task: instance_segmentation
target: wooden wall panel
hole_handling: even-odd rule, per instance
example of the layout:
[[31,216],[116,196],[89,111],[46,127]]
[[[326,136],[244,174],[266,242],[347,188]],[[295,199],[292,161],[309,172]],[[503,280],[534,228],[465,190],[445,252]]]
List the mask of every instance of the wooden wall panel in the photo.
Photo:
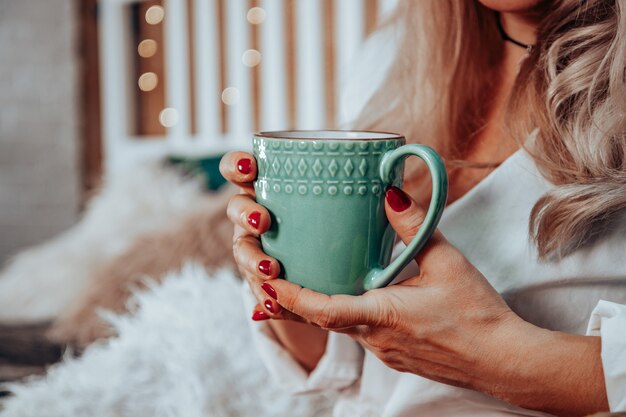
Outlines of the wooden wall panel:
[[[134,59],[130,59],[134,64],[134,72],[132,76],[134,81],[135,115],[135,134],[139,136],[159,136],[165,134],[165,128],[159,123],[159,115],[165,106],[165,83],[163,45],[163,22],[153,25],[147,23],[145,18],[146,12],[151,6],[162,6],[162,0],[150,0],[132,4],[130,16],[133,30],[133,43],[129,51]],[[158,83],[155,89],[151,91],[140,91],[137,81],[141,75],[148,72],[154,72],[158,78]],[[143,58],[138,55],[137,48],[140,42],[146,39],[151,39],[157,42],[157,52],[151,57]]]
[[79,115],[79,134],[80,142],[79,165],[81,172],[81,182],[84,202],[91,191],[99,185],[103,167],[102,160],[102,147],[100,111],[100,87],[98,41],[97,6],[97,0],[76,0],[75,5],[77,11],[78,29],[79,37],[77,35],[79,60]]

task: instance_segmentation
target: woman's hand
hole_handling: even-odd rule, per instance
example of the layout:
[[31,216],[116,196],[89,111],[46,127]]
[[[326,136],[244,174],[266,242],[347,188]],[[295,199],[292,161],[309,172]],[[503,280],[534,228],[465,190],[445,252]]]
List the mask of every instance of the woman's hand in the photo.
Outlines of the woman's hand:
[[[265,281],[280,276],[280,264],[262,251],[259,236],[270,228],[271,221],[268,211],[262,206],[255,202],[253,182],[257,174],[256,161],[252,155],[242,152],[231,152],[224,156],[220,162],[220,171],[227,180],[241,188],[242,194],[236,195],[230,200],[227,211],[228,216],[235,226],[233,241],[234,257],[241,274],[247,281],[258,302],[252,313],[252,319],[256,321],[266,320],[270,318],[278,319],[293,318],[291,312],[283,310],[271,295],[275,295],[270,288],[265,285]],[[306,370],[313,370],[325,350],[327,332],[317,327],[291,321],[272,321],[271,327],[282,344]]]
[[273,258],[262,253],[259,236],[270,228],[270,216],[266,209],[255,202],[253,182],[257,175],[256,162],[252,155],[242,152],[231,152],[224,156],[220,162],[220,172],[230,182],[240,187],[242,193],[231,198],[227,210],[228,217],[235,225],[233,241],[233,249],[235,260],[242,275],[248,282],[259,303],[252,315],[253,320],[265,320],[271,317],[279,318],[281,309],[279,304],[268,298],[266,293],[262,289],[264,280],[278,277],[280,273],[280,264]]
[[[604,389],[598,338],[567,335],[538,328],[525,322],[512,312],[500,296],[484,277],[440,232],[436,232],[427,246],[415,259],[421,269],[419,274],[396,285],[370,291],[361,296],[336,295],[327,296],[282,280],[271,280],[262,287],[285,309],[293,313],[292,319],[304,320],[326,329],[349,334],[390,367],[402,372],[408,372],[441,382],[485,392],[520,406],[568,415],[573,410],[583,415],[606,408],[606,394]],[[405,244],[409,243],[423,221],[424,211],[403,192],[391,187],[386,193],[386,212],[390,222]],[[572,369],[576,369],[581,379],[572,379]]]
[[[467,371],[485,352],[481,351],[482,343],[496,332],[517,325],[518,318],[475,267],[437,231],[427,246],[416,258],[420,268],[420,274],[393,286],[370,291],[361,296],[336,295],[327,296],[282,280],[269,281],[280,303],[285,309],[322,328],[348,333],[389,366],[403,372],[411,372],[437,380],[467,387],[471,383]],[[422,223],[424,212],[403,192],[395,187],[387,190],[386,207],[387,216],[401,239],[408,244]]]

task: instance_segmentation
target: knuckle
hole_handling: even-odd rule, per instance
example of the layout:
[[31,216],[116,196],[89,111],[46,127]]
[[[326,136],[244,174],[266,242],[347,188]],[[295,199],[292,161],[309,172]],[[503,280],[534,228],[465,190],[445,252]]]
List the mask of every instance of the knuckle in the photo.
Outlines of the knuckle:
[[243,275],[245,275],[246,281],[252,292],[257,300],[262,303],[265,299],[258,289],[259,286],[258,281],[253,275],[248,272],[247,272]]
[[241,236],[237,238],[233,244],[233,254],[235,259],[238,263],[242,263],[246,260],[247,256],[247,252],[246,247],[250,244],[247,236]]
[[376,351],[382,353],[384,347],[381,342],[377,332],[373,331],[371,331],[364,335],[364,339],[371,348]]
[[238,260],[240,256],[241,253],[242,237],[240,236],[236,238],[233,243],[233,254],[236,260]]
[[388,366],[388,367],[400,372],[406,372],[410,370],[405,366],[403,362],[396,357],[395,356],[383,355],[385,356],[380,358],[383,363]]
[[407,232],[412,236],[414,236],[422,226],[424,219],[424,213],[420,211],[412,213],[404,219],[404,224]]
[[289,297],[281,301],[282,306],[293,313],[295,308],[296,309],[298,304],[299,304],[302,297],[302,293],[303,289],[299,288],[293,297]]
[[235,210],[235,205],[237,200],[237,196],[232,196],[234,197],[230,198],[228,202],[226,211],[229,218],[232,222],[232,215]]
[[396,308],[390,307],[385,307],[381,316],[384,321],[383,324],[384,327],[393,329],[398,328],[401,322],[400,314]]
[[381,293],[373,294],[368,301],[373,304],[371,309],[373,313],[370,321],[377,328],[392,328],[396,326],[400,320],[399,313],[393,306],[393,302]]
[[316,321],[319,326],[325,329],[331,329],[337,327],[337,315],[335,311],[331,308],[328,302],[322,309]]
[[235,195],[230,199],[228,203],[226,212],[229,219],[232,223],[241,225],[241,216],[245,211],[242,207],[242,202],[241,195]]

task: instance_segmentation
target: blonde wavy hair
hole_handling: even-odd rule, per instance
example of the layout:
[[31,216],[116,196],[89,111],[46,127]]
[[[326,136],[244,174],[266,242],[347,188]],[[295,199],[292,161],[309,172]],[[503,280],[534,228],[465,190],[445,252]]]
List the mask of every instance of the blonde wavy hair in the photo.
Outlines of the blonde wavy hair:
[[[543,12],[537,36],[538,41],[522,64],[506,110],[506,126],[512,138],[526,148],[544,177],[557,186],[536,203],[530,215],[529,224],[530,233],[542,258],[562,257],[572,252],[602,232],[614,217],[626,207],[626,0],[556,0],[542,3],[550,10]],[[497,29],[495,13],[474,0],[402,0],[388,24],[401,29],[402,36],[395,60],[382,85],[367,103],[355,124],[359,128],[383,130],[402,130],[409,141],[428,144],[434,147],[449,161],[462,160],[474,135],[484,127],[485,117],[491,106],[492,88],[496,88],[503,44]],[[526,141],[534,129],[537,133],[532,141]]]

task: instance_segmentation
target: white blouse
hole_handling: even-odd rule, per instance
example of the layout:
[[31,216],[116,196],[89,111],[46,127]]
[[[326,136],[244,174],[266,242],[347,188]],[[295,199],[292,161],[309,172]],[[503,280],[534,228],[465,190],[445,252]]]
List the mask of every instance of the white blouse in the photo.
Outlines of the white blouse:
[[[539,173],[529,156],[523,151],[518,151],[468,193],[446,208],[439,226],[443,233],[487,278],[502,295],[512,309],[525,320],[544,328],[572,333],[600,336],[602,341],[602,359],[607,393],[611,411],[626,411],[626,290],[626,215],[616,220],[611,231],[561,261],[541,262],[529,238],[528,227],[529,214],[536,201],[552,187]],[[398,372],[388,367],[346,335],[331,332],[325,353],[316,368],[308,375],[279,343],[266,322],[250,322],[256,343],[269,372],[277,383],[294,393],[316,392],[330,390],[338,392],[339,398],[333,413],[334,417],[467,416],[542,416],[546,414],[519,408],[475,391],[449,386],[411,374]],[[244,293],[247,307],[251,312],[255,300],[247,288]],[[404,278],[416,273],[416,267],[413,262],[403,273]]]

